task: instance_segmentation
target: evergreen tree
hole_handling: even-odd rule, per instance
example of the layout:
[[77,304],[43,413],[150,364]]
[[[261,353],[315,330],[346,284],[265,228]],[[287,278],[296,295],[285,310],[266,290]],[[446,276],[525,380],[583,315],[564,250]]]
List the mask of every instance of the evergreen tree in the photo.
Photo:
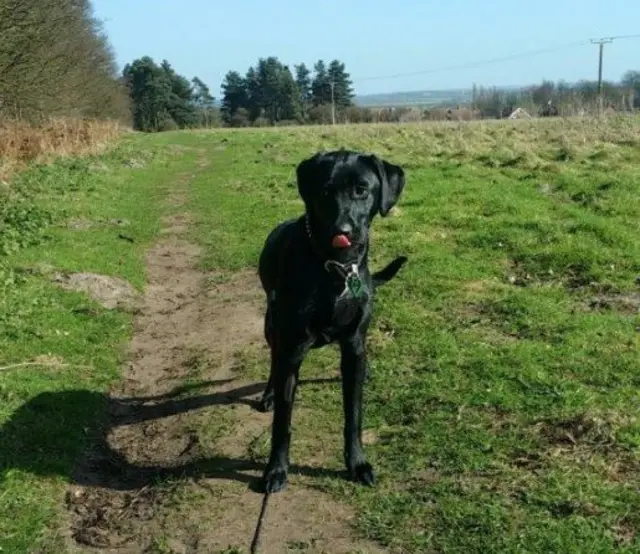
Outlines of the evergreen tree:
[[279,121],[302,121],[302,105],[300,92],[297,84],[288,66],[284,66],[280,71],[280,78],[279,89],[280,103],[278,117]]
[[247,89],[249,117],[252,122],[263,116],[271,124],[284,120],[301,120],[301,112],[298,88],[291,72],[288,67],[284,66],[276,57],[260,58],[256,66],[248,69],[245,79],[245,85]]
[[249,117],[251,121],[255,121],[260,117],[262,117],[263,103],[261,83],[256,70],[254,67],[250,67],[246,75],[245,80],[246,86]]
[[192,78],[193,94],[193,100],[196,105],[201,108],[212,108],[215,104],[215,100],[210,91],[209,87],[201,80],[197,77]]
[[175,72],[167,60],[163,60],[161,67],[165,74],[170,86],[171,92],[166,108],[171,118],[179,128],[194,127],[198,122],[198,116],[197,109],[194,102],[193,90],[189,80]]
[[249,105],[249,101],[246,82],[237,71],[230,71],[226,75],[221,88],[223,93],[222,106],[222,112],[224,120],[228,123],[231,123],[233,117],[239,109],[247,110]]
[[311,72],[304,63],[295,66],[295,80],[298,88],[300,101],[301,115],[304,120],[308,119],[308,111],[312,103]]
[[192,78],[193,92],[193,101],[198,111],[200,124],[205,127],[211,127],[218,118],[217,110],[215,106],[215,100],[208,86],[201,80],[197,77]]
[[271,57],[264,59],[259,59],[256,72],[260,88],[261,98],[260,106],[269,122],[272,124],[278,121],[278,117],[281,76],[280,75],[281,65],[275,57]]
[[[346,71],[345,64],[333,59],[329,66],[327,74],[327,79],[329,83],[333,83],[333,93],[336,109],[341,110],[352,105],[352,101],[354,94],[352,87],[352,82],[349,75]],[[329,96],[329,102],[331,102],[331,96]]]
[[123,71],[123,81],[128,87],[133,107],[134,128],[144,131],[157,131],[178,128],[194,127],[201,123],[198,101],[211,104],[213,100],[206,85],[199,80],[193,81],[198,83],[197,91],[201,100],[197,100],[196,91],[189,80],[175,72],[168,61],[164,60],[159,67],[150,57],[146,56],[126,65]]
[[125,66],[123,72],[124,79],[129,88],[133,107],[134,128],[143,131],[156,131],[160,129],[163,122],[170,118],[168,110],[171,94],[171,84],[165,71],[154,63],[150,57],[145,56]]
[[329,83],[329,79],[326,66],[323,60],[318,60],[314,66],[314,70],[315,74],[313,78],[311,87],[312,93],[312,103],[314,106],[318,106],[332,102],[331,101],[331,91]]

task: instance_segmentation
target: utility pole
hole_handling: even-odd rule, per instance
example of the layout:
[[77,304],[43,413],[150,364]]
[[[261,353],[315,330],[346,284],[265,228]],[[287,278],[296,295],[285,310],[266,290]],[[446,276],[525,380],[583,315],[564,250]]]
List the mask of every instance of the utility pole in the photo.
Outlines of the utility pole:
[[332,117],[332,124],[334,125],[336,124],[335,117],[335,100],[334,93],[335,83],[334,81],[330,81],[331,93]]
[[604,45],[612,42],[615,37],[605,37],[598,39],[591,39],[591,44],[599,44],[599,52],[598,75],[598,86],[597,90],[598,98],[598,104],[599,114],[602,115],[604,107],[603,102],[602,85],[603,63],[603,53]]

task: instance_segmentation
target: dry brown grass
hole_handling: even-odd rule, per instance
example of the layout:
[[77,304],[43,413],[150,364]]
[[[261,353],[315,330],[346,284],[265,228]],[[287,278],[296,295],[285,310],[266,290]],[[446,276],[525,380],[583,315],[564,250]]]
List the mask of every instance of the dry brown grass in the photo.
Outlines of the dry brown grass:
[[60,156],[82,155],[99,153],[115,140],[126,128],[116,121],[108,121],[60,118],[49,120],[37,125],[18,120],[10,120],[0,121],[0,180],[6,180],[16,171],[33,161],[42,162]]
[[[489,120],[475,121],[380,123],[313,126],[298,126],[266,128],[239,128],[233,130],[234,134],[246,133],[246,140],[259,142],[270,133],[288,137],[292,150],[300,143],[307,145],[306,155],[317,150],[330,149],[338,145],[346,147],[357,145],[359,149],[374,151],[380,155],[392,156],[397,162],[408,168],[436,167],[442,165],[477,163],[492,168],[513,168],[539,170],[560,162],[577,162],[586,158],[597,160],[600,156],[608,165],[628,164],[629,147],[640,147],[640,117],[636,115],[614,115],[602,118],[582,117],[552,118],[536,118],[529,120]],[[194,131],[200,133],[219,133],[228,136],[229,129],[218,129],[210,131]],[[279,156],[286,156],[286,146],[279,142]]]

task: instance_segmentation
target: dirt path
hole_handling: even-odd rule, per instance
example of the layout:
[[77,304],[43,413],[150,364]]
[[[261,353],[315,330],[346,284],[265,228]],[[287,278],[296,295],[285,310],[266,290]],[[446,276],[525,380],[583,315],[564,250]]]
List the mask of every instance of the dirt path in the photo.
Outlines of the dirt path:
[[[147,253],[148,283],[141,312],[136,317],[134,335],[121,381],[108,398],[108,421],[78,469],[74,485],[68,490],[67,501],[70,517],[69,552],[189,554],[247,552],[261,507],[262,497],[251,489],[263,466],[255,461],[255,450],[265,451],[268,441],[271,415],[258,413],[252,405],[265,385],[239,379],[238,354],[257,348],[267,357],[262,335],[263,297],[254,270],[231,276],[207,275],[194,268],[201,250],[183,239],[191,221],[188,212],[174,214],[165,220],[163,238]],[[288,490],[271,498],[262,534],[260,553],[328,553],[383,552],[377,545],[356,539],[350,525],[352,511],[310,487],[314,476],[322,473],[322,461],[301,460],[313,469],[292,475]],[[191,175],[184,175],[169,199],[173,211],[186,203]]]

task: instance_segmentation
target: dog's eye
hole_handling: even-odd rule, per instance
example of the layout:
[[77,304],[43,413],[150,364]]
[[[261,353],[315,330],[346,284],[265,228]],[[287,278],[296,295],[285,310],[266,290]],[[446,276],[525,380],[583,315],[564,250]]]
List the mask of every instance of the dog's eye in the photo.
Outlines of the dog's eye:
[[354,191],[353,192],[355,197],[358,198],[363,198],[367,196],[368,192],[368,188],[362,185],[355,187]]

